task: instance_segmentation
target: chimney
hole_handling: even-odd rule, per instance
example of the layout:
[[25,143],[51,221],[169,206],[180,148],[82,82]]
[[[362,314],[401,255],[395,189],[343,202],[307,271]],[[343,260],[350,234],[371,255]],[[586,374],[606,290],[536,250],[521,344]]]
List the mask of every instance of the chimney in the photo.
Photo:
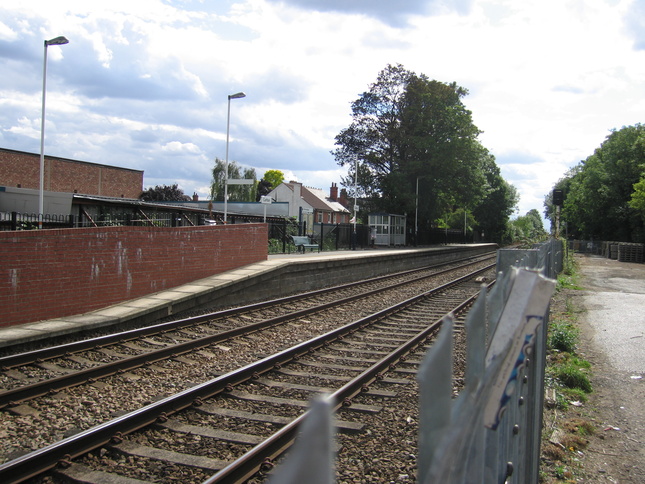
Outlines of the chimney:
[[289,184],[292,185],[295,200],[299,200],[302,196],[302,190],[301,192],[302,187],[302,183],[294,181],[290,181]]
[[332,185],[330,189],[330,197],[328,198],[332,199],[330,200],[336,202],[338,198],[338,188],[336,183],[332,183]]
[[340,192],[340,194],[339,203],[345,207],[346,208],[349,206],[349,202],[347,198],[347,192],[346,188],[342,188]]
[[195,191],[192,197],[192,200],[195,202],[199,201],[199,197],[197,193]]

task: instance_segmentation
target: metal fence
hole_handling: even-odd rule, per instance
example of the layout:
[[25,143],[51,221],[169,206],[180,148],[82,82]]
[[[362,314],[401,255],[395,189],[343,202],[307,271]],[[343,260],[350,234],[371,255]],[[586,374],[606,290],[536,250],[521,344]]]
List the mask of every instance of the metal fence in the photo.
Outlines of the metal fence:
[[[30,213],[6,212],[0,212],[0,230],[5,231],[14,230],[34,230],[39,228],[39,218],[38,214]],[[47,229],[58,228],[65,228],[74,227],[76,223],[74,215],[57,215],[45,214],[42,219],[42,227]]]
[[[549,302],[556,283],[546,275],[556,275],[562,267],[562,243],[553,240],[528,250],[515,250],[514,256],[501,259],[504,264],[512,259],[490,293],[483,288],[466,319],[467,350],[465,384],[457,397],[452,400],[453,364],[453,320],[447,316],[438,337],[424,358],[417,375],[420,398],[419,445],[417,458],[418,468],[417,482],[425,483],[538,483],[548,312]],[[331,415],[333,404],[323,398],[314,402],[306,417],[299,437],[283,464],[277,468],[271,482],[290,484],[305,482],[316,484],[333,484],[333,427]]]
[[[42,214],[42,229],[69,228],[124,226],[145,226],[166,227],[207,225],[207,218],[203,214],[180,212],[160,212],[148,210],[121,210],[117,209],[97,210],[87,209],[80,209],[80,215]],[[34,230],[39,228],[39,215],[34,213],[0,212],[0,230]]]

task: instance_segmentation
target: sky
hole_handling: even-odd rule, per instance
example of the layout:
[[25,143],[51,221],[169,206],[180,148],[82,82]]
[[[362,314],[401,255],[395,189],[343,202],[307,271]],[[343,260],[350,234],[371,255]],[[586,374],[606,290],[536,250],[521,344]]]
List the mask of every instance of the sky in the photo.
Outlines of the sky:
[[47,48],[45,154],[144,171],[144,187],[178,184],[187,195],[208,196],[215,158],[225,159],[228,95],[243,91],[247,97],[230,101],[229,160],[255,169],[259,179],[269,169],[282,171],[287,179],[326,190],[348,173],[331,156],[336,135],[351,123],[351,105],[388,64],[401,64],[409,70],[446,83],[454,82],[470,91],[463,101],[481,131],[480,141],[495,157],[504,178],[519,190],[519,216],[534,208],[542,213],[544,197],[567,170],[593,153],[613,130],[645,121],[645,0],[174,0],[4,0],[0,6],[0,147],[39,154],[42,107],[44,40],[64,35],[70,44]]

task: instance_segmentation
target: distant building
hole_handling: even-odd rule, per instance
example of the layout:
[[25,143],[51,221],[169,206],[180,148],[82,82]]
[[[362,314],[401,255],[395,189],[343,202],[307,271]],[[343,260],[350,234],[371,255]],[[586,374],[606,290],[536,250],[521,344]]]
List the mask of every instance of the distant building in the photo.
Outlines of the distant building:
[[268,194],[275,202],[289,202],[289,216],[294,217],[301,221],[306,221],[311,228],[312,223],[343,224],[349,223],[351,215],[350,211],[346,208],[348,203],[345,190],[343,189],[339,198],[337,185],[333,182],[328,197],[322,189],[307,187],[298,182],[282,183]]
[[[143,171],[57,157],[46,155],[44,159],[44,192],[73,193],[108,197],[138,199],[143,190]],[[0,148],[0,186],[40,190],[40,155],[38,154]]]

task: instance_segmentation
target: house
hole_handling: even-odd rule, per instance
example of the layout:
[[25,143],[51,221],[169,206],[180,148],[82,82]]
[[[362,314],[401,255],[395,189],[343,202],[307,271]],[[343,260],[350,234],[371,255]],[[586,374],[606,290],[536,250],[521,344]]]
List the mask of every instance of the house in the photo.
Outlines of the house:
[[339,198],[337,183],[332,183],[328,197],[322,189],[307,187],[296,181],[281,184],[268,194],[275,202],[289,202],[289,216],[297,218],[301,222],[306,221],[310,227],[312,223],[337,224],[343,224],[350,223],[351,214],[347,207],[348,203],[345,190],[343,189]]

